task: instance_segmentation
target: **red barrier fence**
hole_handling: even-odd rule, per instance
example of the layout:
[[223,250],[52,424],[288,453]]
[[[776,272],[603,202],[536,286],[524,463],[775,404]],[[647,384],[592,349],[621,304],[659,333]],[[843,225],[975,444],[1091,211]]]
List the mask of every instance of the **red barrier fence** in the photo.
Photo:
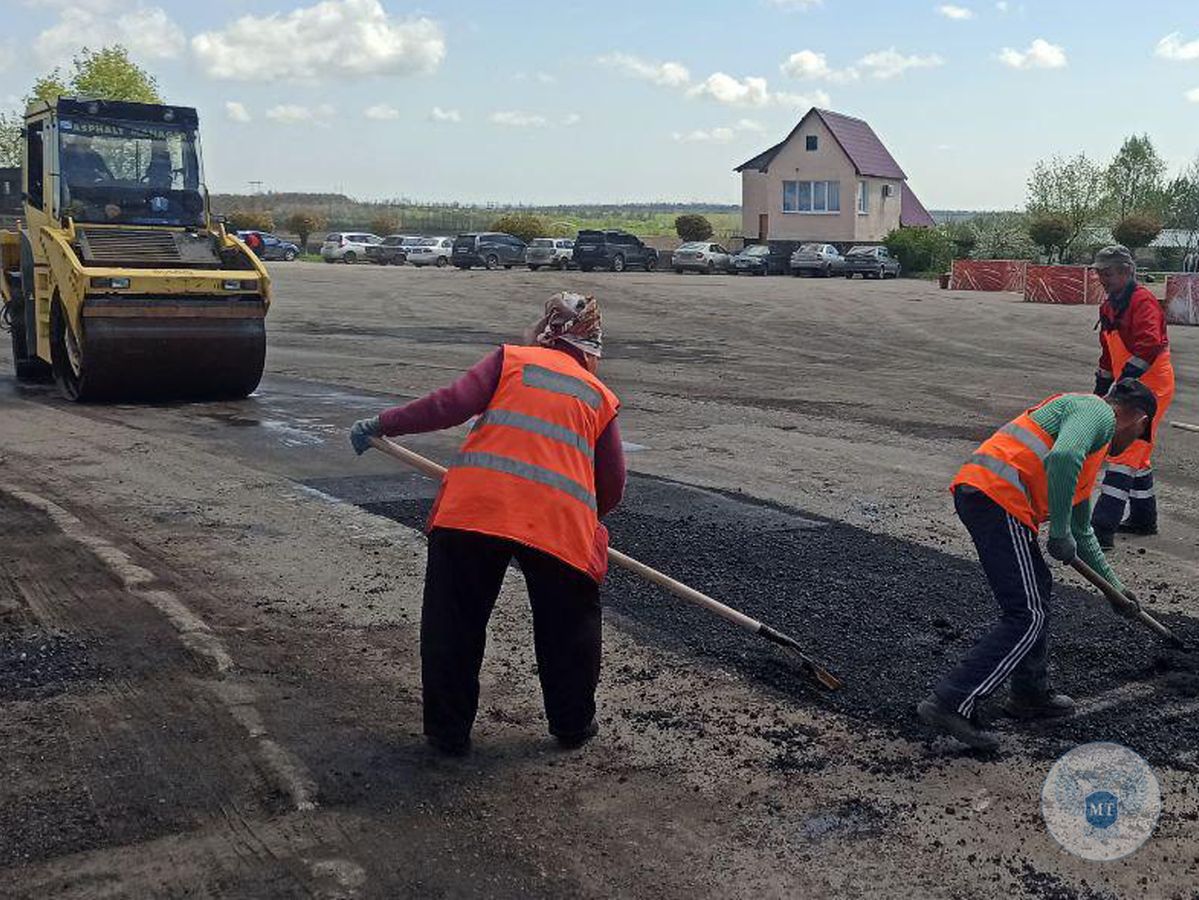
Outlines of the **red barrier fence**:
[[952,266],[950,289],[964,290],[1023,292],[1025,285],[1025,271],[1028,264],[1023,260],[954,260]]
[[1026,302],[1078,305],[1100,305],[1106,296],[1093,269],[1086,266],[1048,265],[1029,265],[1027,269],[1024,296]]
[[1199,325],[1199,274],[1173,274],[1166,277],[1165,304],[1167,323],[1181,325]]

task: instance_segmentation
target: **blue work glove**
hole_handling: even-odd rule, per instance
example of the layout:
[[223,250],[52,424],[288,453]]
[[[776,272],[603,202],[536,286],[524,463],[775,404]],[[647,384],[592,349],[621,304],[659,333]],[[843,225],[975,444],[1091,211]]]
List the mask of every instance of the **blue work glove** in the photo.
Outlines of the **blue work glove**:
[[1060,537],[1050,537],[1047,544],[1047,549],[1050,556],[1056,560],[1065,563],[1071,562],[1077,556],[1077,549],[1075,539],[1070,535]]
[[376,416],[371,418],[358,420],[351,427],[349,436],[351,444],[356,454],[360,455],[371,448],[370,438],[382,436],[380,417]]
[[1113,609],[1118,615],[1131,620],[1135,620],[1141,608],[1138,598],[1132,591],[1125,589],[1123,595],[1133,602],[1136,608],[1130,608],[1121,604],[1111,603]]

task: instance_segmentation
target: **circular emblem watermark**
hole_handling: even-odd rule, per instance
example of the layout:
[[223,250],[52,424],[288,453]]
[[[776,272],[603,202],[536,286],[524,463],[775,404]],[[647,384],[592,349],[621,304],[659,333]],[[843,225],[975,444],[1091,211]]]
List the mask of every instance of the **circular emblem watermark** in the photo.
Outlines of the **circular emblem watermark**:
[[1079,746],[1060,757],[1050,771],[1042,789],[1042,814],[1050,834],[1067,850],[1085,859],[1096,861],[1115,860],[1134,852],[1150,837],[1156,827],[1161,809],[1160,789],[1153,771],[1138,754],[1118,744],[1101,742]]

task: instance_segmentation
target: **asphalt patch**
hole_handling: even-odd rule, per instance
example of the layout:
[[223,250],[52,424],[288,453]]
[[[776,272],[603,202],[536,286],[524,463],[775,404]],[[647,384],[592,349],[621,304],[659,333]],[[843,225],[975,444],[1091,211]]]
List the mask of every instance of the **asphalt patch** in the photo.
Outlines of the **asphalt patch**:
[[[847,683],[844,690],[832,694],[813,687],[786,653],[620,569],[611,570],[603,600],[622,626],[645,641],[707,657],[801,703],[844,713],[911,740],[929,739],[929,733],[914,716],[914,706],[996,618],[996,605],[977,562],[751,498],[643,476],[632,476],[623,505],[606,519],[614,547],[791,635]],[[1188,654],[1165,655],[1155,636],[1115,616],[1098,595],[1058,585],[1055,589],[1050,618],[1054,686],[1079,700],[1104,694],[1130,682],[1151,682],[1161,689],[1151,697],[1112,703],[1084,716],[1043,724],[1001,725],[1019,730],[1030,753],[1052,759],[1074,745],[1094,741],[1112,741],[1126,745],[1154,763],[1194,768],[1199,744],[1199,711],[1178,713],[1178,703],[1199,690]],[[369,479],[326,479],[311,485],[411,527],[423,527],[433,488],[402,477],[378,484]],[[1199,620],[1160,613],[1159,618],[1192,646],[1199,646]]]
[[54,696],[67,690],[75,683],[103,679],[106,674],[104,667],[95,657],[94,648],[81,639],[40,629],[24,629],[18,632],[0,633],[0,700],[35,700]]

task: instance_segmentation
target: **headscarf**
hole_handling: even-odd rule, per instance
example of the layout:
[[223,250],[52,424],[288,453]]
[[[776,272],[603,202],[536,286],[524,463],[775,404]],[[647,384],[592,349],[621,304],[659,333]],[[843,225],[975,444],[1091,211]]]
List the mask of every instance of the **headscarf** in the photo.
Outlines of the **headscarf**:
[[544,314],[530,329],[532,339],[541,346],[552,346],[555,342],[562,341],[589,355],[599,358],[602,354],[602,330],[601,315],[595,298],[572,292],[557,292],[546,301]]

